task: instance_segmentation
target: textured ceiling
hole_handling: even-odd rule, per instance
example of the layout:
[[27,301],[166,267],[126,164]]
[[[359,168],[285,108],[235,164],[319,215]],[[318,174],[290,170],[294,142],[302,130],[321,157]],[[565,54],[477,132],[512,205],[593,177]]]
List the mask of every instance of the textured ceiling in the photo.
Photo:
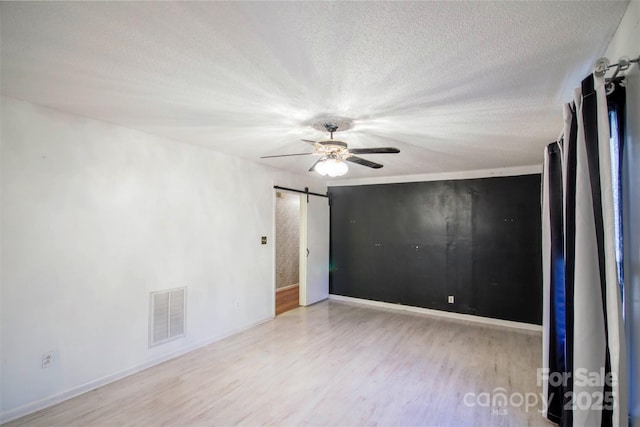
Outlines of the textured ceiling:
[[386,165],[379,171],[352,164],[348,176],[355,178],[471,170],[541,164],[542,147],[556,137],[561,128],[561,104],[571,98],[572,90],[591,69],[595,60],[602,55],[626,8],[627,2],[577,1],[481,2],[1,2],[1,94],[219,151],[304,175],[316,158],[310,156],[260,160],[259,156],[310,151],[311,147],[298,139],[320,139],[326,136],[307,125],[322,114],[353,118],[354,128],[335,135],[353,147],[395,146],[402,151],[398,154],[361,156]]

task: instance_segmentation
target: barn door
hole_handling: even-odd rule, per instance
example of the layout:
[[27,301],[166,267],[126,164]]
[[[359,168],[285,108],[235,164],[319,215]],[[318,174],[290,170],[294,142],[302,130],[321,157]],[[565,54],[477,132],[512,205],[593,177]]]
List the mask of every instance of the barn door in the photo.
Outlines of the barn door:
[[327,197],[301,195],[300,216],[301,221],[300,238],[300,305],[307,306],[328,298],[329,286],[329,206]]

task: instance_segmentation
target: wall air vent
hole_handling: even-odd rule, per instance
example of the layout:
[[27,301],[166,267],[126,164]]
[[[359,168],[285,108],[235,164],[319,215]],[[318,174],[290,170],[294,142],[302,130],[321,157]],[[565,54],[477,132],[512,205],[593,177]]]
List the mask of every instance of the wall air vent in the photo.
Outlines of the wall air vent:
[[185,335],[186,301],[186,287],[154,292],[150,293],[149,338],[149,347],[155,346],[175,339]]

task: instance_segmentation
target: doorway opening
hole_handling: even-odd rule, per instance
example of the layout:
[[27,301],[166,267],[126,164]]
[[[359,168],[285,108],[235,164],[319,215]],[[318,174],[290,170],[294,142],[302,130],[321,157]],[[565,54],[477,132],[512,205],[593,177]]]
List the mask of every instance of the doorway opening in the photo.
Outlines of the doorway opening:
[[300,275],[300,195],[282,192],[276,192],[275,236],[276,258],[275,314],[278,315],[299,307],[300,295],[299,279]]

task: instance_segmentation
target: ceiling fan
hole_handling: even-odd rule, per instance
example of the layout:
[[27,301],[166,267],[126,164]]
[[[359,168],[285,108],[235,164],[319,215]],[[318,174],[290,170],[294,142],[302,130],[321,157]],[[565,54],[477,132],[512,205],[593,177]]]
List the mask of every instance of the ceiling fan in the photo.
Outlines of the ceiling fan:
[[333,133],[338,130],[338,125],[331,123],[324,123],[323,126],[330,134],[330,140],[315,141],[303,139],[302,141],[312,144],[315,148],[315,152],[265,156],[260,158],[269,158],[310,155],[320,156],[321,158],[312,165],[309,171],[315,171],[322,175],[337,176],[343,175],[348,171],[348,167],[345,161],[376,169],[383,168],[382,164],[370,161],[356,156],[356,154],[395,154],[400,152],[398,148],[388,147],[349,149],[347,143],[333,139]]

